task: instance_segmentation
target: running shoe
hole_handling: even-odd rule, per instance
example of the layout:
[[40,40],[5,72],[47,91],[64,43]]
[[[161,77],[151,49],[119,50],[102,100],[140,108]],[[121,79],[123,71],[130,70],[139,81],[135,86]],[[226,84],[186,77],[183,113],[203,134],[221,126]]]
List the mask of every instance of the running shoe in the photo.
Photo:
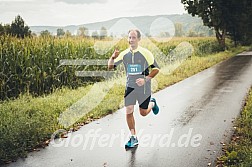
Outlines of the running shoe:
[[152,108],[153,113],[156,115],[159,113],[159,107],[158,106],[155,98],[151,98],[151,100],[149,101],[154,102],[154,106]]
[[131,137],[127,143],[125,144],[125,148],[133,148],[137,146],[138,144],[138,142],[137,138],[136,138],[133,136],[131,136]]

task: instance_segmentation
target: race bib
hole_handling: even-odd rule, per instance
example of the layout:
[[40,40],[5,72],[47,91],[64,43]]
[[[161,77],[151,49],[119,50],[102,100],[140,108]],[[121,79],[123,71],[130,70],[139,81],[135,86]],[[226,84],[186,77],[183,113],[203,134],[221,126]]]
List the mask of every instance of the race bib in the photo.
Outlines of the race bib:
[[127,70],[128,74],[129,75],[135,75],[142,74],[142,69],[140,64],[128,64]]

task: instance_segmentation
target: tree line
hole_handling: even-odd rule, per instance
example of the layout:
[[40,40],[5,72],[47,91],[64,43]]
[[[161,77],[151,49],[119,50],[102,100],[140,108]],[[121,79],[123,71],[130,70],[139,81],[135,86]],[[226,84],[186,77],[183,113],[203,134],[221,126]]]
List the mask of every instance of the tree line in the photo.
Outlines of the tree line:
[[[252,0],[228,0],[230,1],[222,0],[181,0],[181,2],[184,6],[188,13],[194,16],[199,16],[202,20],[205,26],[207,26],[210,28],[207,36],[215,35],[221,47],[225,49],[225,42],[226,36],[230,38],[234,41],[235,45],[239,44],[246,45],[252,44],[252,18]],[[31,32],[30,27],[26,25],[24,21],[19,14],[11,24],[0,25],[0,35],[6,34],[14,36],[21,38],[33,36],[36,36],[37,34]],[[85,27],[80,27],[77,31],[77,36],[86,37],[91,37],[95,39],[103,39],[109,36],[106,28],[101,26],[100,32],[94,31],[90,34],[88,29]],[[198,36],[205,36],[205,34],[196,32],[190,30],[186,36],[184,31],[183,33],[182,23],[175,23],[175,37],[187,36],[191,37]],[[71,32],[67,29],[65,32],[63,28],[58,28],[56,36],[60,37],[65,36],[67,37],[72,36]],[[40,31],[40,36],[53,36],[48,30]],[[169,36],[169,34],[165,33],[164,34],[160,34],[160,36]],[[109,35],[113,38],[113,33]],[[214,32],[211,31],[214,30]]]
[[[19,14],[12,23],[4,25],[0,24],[0,35],[6,34],[14,36],[21,38],[33,36],[37,36],[39,35],[43,37],[53,36],[62,37],[66,37],[77,36],[87,38],[101,39],[105,39],[107,37],[113,37],[113,33],[109,34],[108,33],[107,29],[105,27],[101,27],[101,30],[91,31],[87,28],[83,26],[78,28],[77,32],[76,34],[72,34],[69,30],[64,30],[63,28],[59,28],[56,30],[56,34],[54,34],[48,30],[44,30],[37,34],[35,32],[31,32],[30,27],[26,25],[24,20],[23,19]],[[173,35],[176,37],[182,37],[186,36],[191,37],[196,37],[213,36],[213,30],[206,27],[202,25],[194,25],[188,32],[184,31],[184,28],[182,23],[174,23],[175,33],[176,34],[169,34],[169,32],[162,32],[157,36],[160,37],[170,37]],[[148,37],[151,37],[148,33],[144,34]]]
[[227,36],[231,38],[236,44],[248,45],[252,44],[252,18],[251,20],[252,14],[252,1],[250,0],[219,0],[181,0],[181,2],[184,6],[188,13],[194,16],[198,16],[203,19],[203,24],[211,28],[214,28],[216,37],[221,47],[225,50],[225,40]]
[[[37,36],[37,34],[31,32],[30,28],[27,24],[26,26],[24,19],[19,15],[17,15],[10,25],[8,24],[2,25],[2,23],[0,23],[0,35],[9,35],[14,36],[18,38],[22,38],[26,37]],[[91,37],[95,38],[96,39],[103,39],[107,37],[108,35],[107,29],[105,27],[101,27],[100,32],[96,31],[92,32]],[[81,27],[78,29],[77,36],[86,37],[90,37],[89,30],[85,27]],[[68,30],[65,31],[63,28],[58,28],[57,30],[57,34],[55,34],[59,37],[65,36],[68,37],[72,36],[71,32]],[[44,30],[40,32],[41,37],[42,36],[52,36],[51,32],[47,31],[49,30]]]
[[3,25],[0,23],[0,35],[4,35],[5,34],[18,37],[18,38],[22,38],[31,36],[31,31],[29,27],[30,26],[25,25],[25,23],[23,19],[19,14],[15,19],[11,24],[7,24]]
[[[91,35],[90,34],[88,28],[84,27],[79,27],[79,29],[77,31],[76,37],[77,36],[88,38],[91,37],[95,39],[106,39],[104,38],[108,37],[108,32],[106,28],[105,27],[101,27],[100,31],[99,32],[97,31],[93,31]],[[57,34],[55,34],[59,37],[67,36],[66,37],[72,36],[71,32],[68,30],[65,31],[63,28],[58,28],[57,30]],[[51,36],[51,33],[47,30],[40,32],[40,35],[45,36]]]

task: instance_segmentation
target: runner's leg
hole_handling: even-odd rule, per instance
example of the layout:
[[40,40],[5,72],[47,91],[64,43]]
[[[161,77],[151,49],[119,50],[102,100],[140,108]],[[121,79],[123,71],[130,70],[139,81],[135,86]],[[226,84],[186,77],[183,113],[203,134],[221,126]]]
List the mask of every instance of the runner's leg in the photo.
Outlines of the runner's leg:
[[127,115],[126,113],[126,118],[129,129],[131,133],[131,135],[136,135],[135,124],[134,116],[133,113],[134,109],[134,105],[131,105],[126,107],[126,111]]
[[150,97],[147,97],[143,103],[139,105],[139,110],[141,115],[143,116],[147,116],[150,112],[151,111],[153,106],[154,106],[154,102],[150,102],[150,98],[152,97],[148,96]]

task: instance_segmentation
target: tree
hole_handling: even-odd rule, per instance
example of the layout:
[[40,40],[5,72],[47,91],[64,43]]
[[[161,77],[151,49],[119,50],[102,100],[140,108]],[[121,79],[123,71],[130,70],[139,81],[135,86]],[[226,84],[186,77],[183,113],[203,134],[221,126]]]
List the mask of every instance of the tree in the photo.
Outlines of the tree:
[[0,35],[4,35],[5,34],[5,30],[3,25],[1,23],[0,26]]
[[29,27],[27,26],[25,26],[25,22],[24,21],[20,15],[18,15],[12,23],[10,29],[12,35],[17,37],[20,38],[24,38],[25,36],[29,36],[31,35],[31,31]]
[[192,30],[190,30],[188,34],[188,37],[197,37],[198,36],[196,32]]
[[157,37],[162,38],[167,38],[171,36],[169,32],[167,32],[161,31],[157,36]]
[[252,12],[252,4],[251,0],[228,0],[230,1],[224,0],[181,0],[189,14],[193,16],[197,15],[202,18],[204,25],[205,25],[211,28],[214,28],[216,37],[221,47],[225,50],[225,38],[227,34],[235,41],[239,41],[244,42],[248,41],[252,39],[252,35],[251,31],[252,27],[252,18],[251,20]]
[[37,37],[37,34],[34,32],[32,32],[31,35],[33,37]]
[[4,24],[4,32],[7,34],[11,34],[11,25],[10,24],[6,24],[5,26]]
[[71,37],[72,35],[70,31],[68,29],[65,33],[65,37]]
[[220,45],[224,50],[225,46],[225,42],[227,22],[226,20],[227,16],[227,10],[225,4],[229,3],[228,1],[224,0],[181,0],[189,14],[193,16],[197,15],[202,18],[204,25],[205,25],[211,28],[212,27],[214,28],[216,35],[216,37]]
[[64,29],[60,28],[58,28],[57,31],[57,36],[60,37],[64,36],[65,34],[65,33]]
[[228,4],[229,13],[229,21],[227,27],[227,35],[228,35],[234,40],[235,44],[241,43],[242,44],[250,44],[252,41],[251,42],[252,35],[251,31],[252,27],[252,22],[251,18],[252,14],[252,4],[251,0],[242,0],[238,1],[234,0],[230,0]]
[[44,30],[40,32],[40,35],[43,37],[47,37],[52,36],[50,32],[48,30]]
[[92,32],[92,38],[97,39],[99,38],[99,35],[97,31],[93,31],[95,32]]
[[89,36],[89,32],[88,28],[84,27],[79,27],[78,32],[77,30],[77,35],[83,37],[88,37]]
[[180,37],[183,36],[183,28],[181,23],[175,23],[175,35],[176,37]]
[[107,33],[108,35],[107,30],[105,27],[101,27],[100,34],[100,39],[103,39],[107,37],[108,36]]

